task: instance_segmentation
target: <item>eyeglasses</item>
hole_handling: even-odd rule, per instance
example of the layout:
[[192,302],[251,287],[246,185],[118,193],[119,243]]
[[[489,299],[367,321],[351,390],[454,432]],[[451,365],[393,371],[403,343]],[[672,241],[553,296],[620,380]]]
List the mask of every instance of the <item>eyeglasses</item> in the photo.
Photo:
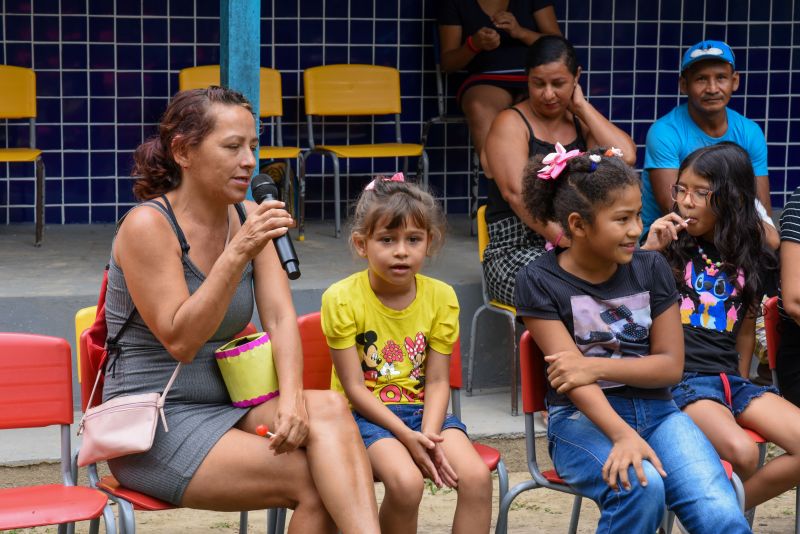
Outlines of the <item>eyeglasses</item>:
[[693,203],[698,204],[708,203],[709,198],[713,192],[707,189],[698,189],[691,191],[679,184],[675,184],[671,186],[671,197],[673,201],[680,202],[684,200],[687,194],[691,194]]

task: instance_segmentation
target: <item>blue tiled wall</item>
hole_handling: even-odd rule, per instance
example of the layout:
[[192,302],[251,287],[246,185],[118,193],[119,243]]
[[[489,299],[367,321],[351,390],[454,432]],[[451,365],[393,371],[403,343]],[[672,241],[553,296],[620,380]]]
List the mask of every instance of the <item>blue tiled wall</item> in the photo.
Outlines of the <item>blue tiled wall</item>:
[[[170,96],[177,90],[177,73],[182,67],[219,62],[219,0],[4,0],[0,30],[0,63],[35,68],[38,86],[37,145],[45,151],[47,223],[112,222],[133,203],[130,174],[132,149],[151,133]],[[725,39],[734,47],[743,82],[731,106],[758,122],[767,134],[773,205],[783,205],[786,193],[800,185],[800,100],[794,96],[800,94],[800,2],[796,0],[556,0],[556,10],[564,32],[577,46],[587,73],[582,81],[592,103],[622,128],[630,131],[641,150],[649,124],[678,103],[677,70],[682,49],[703,38]],[[423,121],[436,113],[431,34],[436,0],[263,0],[261,64],[282,70],[285,98],[284,142],[307,146],[302,108],[302,70],[311,66],[343,62],[374,63],[399,67],[402,73],[404,140],[417,141]],[[434,127],[430,137],[431,183],[446,200],[450,212],[465,212],[467,207],[468,140],[463,126]],[[34,193],[31,165],[0,166],[0,222],[32,221]],[[330,173],[313,157],[309,184],[310,216],[332,199],[332,180],[326,180],[324,193],[317,177]],[[353,162],[347,188],[352,197],[371,173],[394,171],[398,163],[384,160]],[[27,128],[0,125],[0,144],[26,141]],[[351,125],[346,134],[352,142],[386,135],[386,128],[371,129]]]

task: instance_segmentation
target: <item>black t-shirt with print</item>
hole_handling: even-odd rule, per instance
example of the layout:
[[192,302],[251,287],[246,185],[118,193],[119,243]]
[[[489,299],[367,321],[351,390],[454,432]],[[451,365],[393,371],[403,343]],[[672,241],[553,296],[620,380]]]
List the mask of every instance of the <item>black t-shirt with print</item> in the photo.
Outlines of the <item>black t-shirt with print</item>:
[[732,274],[724,272],[715,265],[721,258],[713,244],[698,239],[699,246],[712,264],[708,264],[697,248],[684,268],[684,283],[679,286],[681,319],[684,331],[685,351],[685,371],[712,374],[724,372],[730,374],[738,374],[738,364],[739,356],[736,346],[736,339],[746,310],[742,304],[740,288],[744,285],[744,273],[740,272],[736,275],[739,285]]
[[[650,352],[650,330],[652,320],[679,300],[670,268],[661,253],[636,250],[630,263],[619,266],[610,279],[600,284],[592,284],[569,273],[559,266],[555,250],[543,255],[519,271],[516,282],[516,308],[518,316],[561,321],[572,336],[579,350],[587,357],[627,358],[647,356]],[[602,381],[598,383],[607,395],[656,399],[670,399],[669,387],[649,389]],[[567,396],[558,394],[548,385],[548,405],[567,405],[572,403]]]

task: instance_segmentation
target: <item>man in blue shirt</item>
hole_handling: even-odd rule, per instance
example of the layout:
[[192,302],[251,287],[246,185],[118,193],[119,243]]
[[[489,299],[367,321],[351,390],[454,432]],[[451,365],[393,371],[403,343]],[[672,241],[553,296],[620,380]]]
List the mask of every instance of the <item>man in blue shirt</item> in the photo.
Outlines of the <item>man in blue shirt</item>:
[[739,88],[739,73],[735,71],[735,60],[733,52],[725,42],[708,40],[690,47],[683,56],[679,84],[681,93],[687,95],[687,102],[677,107],[654,123],[647,135],[644,169],[642,174],[643,188],[643,219],[645,235],[654,220],[671,210],[674,201],[670,198],[670,186],[676,182],[678,170],[683,159],[696,149],[724,141],[732,141],[743,147],[750,155],[755,173],[758,202],[757,207],[763,218],[768,243],[776,249],[779,243],[777,233],[769,216],[771,210],[767,164],[767,146],[763,132],[756,123],[727,107],[732,94]]

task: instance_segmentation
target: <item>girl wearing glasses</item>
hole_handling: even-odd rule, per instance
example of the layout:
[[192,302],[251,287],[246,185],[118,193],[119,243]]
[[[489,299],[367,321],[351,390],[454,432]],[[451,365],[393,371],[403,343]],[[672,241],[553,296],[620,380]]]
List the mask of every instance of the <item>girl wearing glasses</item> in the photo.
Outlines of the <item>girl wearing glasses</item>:
[[[681,163],[677,183],[672,186],[673,211],[654,223],[642,248],[663,251],[673,271],[680,295],[680,311],[685,343],[684,379],[672,389],[674,401],[703,430],[721,457],[731,463],[744,483],[748,510],[796,486],[800,480],[800,409],[779,396],[775,388],[758,386],[748,380],[755,339],[755,317],[767,284],[776,271],[776,258],[766,246],[762,224],[754,205],[755,179],[748,154],[735,143],[725,142],[694,151]],[[759,469],[757,445],[743,428],[754,430],[787,452]]]

